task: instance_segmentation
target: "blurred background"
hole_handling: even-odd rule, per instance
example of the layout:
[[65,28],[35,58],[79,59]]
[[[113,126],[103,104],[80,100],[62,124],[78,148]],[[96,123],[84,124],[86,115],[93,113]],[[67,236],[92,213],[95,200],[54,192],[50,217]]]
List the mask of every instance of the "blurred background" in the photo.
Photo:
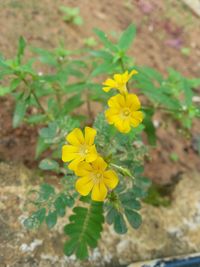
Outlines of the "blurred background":
[[[27,267],[38,266],[42,267],[59,266],[128,266],[133,262],[147,259],[200,252],[200,202],[199,193],[200,185],[199,180],[200,162],[199,158],[200,148],[200,131],[199,122],[195,121],[192,130],[192,137],[188,138],[181,133],[177,133],[177,129],[172,125],[165,125],[165,119],[155,115],[155,125],[163,125],[157,130],[158,143],[145,167],[145,172],[152,180],[161,185],[168,185],[169,190],[174,190],[172,195],[173,202],[169,209],[152,206],[144,209],[144,223],[139,231],[132,230],[132,232],[122,237],[117,236],[110,230],[104,233],[99,249],[94,251],[90,260],[84,263],[78,263],[72,258],[68,259],[62,255],[62,223],[50,232],[43,228],[38,232],[29,232],[22,228],[20,223],[23,219],[23,203],[30,179],[34,180],[38,179],[34,153],[38,129],[27,126],[22,126],[16,129],[12,128],[13,99],[6,97],[0,99],[0,231],[0,267]],[[62,44],[69,49],[79,48],[86,45],[99,46],[94,36],[93,28],[101,29],[115,38],[133,22],[137,28],[137,35],[129,53],[135,58],[135,63],[152,67],[165,74],[168,67],[172,67],[187,77],[200,77],[200,2],[189,0],[176,1],[170,0],[92,0],[64,0],[0,0],[0,51],[6,58],[15,57],[19,37],[23,36],[27,41],[28,45],[52,50]],[[79,8],[78,19],[73,23],[66,23],[64,7]],[[181,177],[181,181],[175,189],[173,187]],[[28,51],[26,57],[31,56]],[[46,70],[41,68],[41,73]]]

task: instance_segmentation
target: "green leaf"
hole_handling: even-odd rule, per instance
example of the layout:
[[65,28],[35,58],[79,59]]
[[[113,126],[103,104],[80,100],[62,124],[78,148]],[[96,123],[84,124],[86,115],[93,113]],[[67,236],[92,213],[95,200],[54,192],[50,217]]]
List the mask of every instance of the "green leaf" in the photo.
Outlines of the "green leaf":
[[109,73],[114,71],[118,64],[116,63],[110,62],[106,63],[108,62],[100,64],[95,68],[94,69],[91,74],[92,77],[94,77],[101,74],[105,73]]
[[12,80],[10,84],[10,87],[11,91],[15,90],[19,85],[21,82],[21,78],[16,78]]
[[53,123],[49,123],[48,127],[43,128],[39,131],[39,135],[44,139],[51,140],[55,137],[59,129],[57,123],[55,122],[51,122]]
[[97,246],[97,242],[100,237],[100,234],[102,230],[102,225],[104,221],[103,212],[103,202],[91,202],[89,208],[83,207],[75,207],[72,214],[69,219],[70,223],[64,227],[64,231],[70,238],[65,244],[64,249],[65,255],[69,256],[75,253],[78,259],[84,259],[88,257],[88,246],[93,248]]
[[135,183],[137,187],[138,186],[146,190],[151,186],[151,180],[149,178],[143,177],[139,177],[135,179]]
[[118,45],[120,49],[120,50],[125,51],[129,48],[132,43],[134,38],[136,34],[136,28],[132,23],[122,34],[119,40]]
[[68,85],[63,88],[66,93],[74,93],[81,92],[87,88],[87,86],[85,82],[78,82],[80,83],[76,83],[70,84]]
[[104,32],[98,29],[94,29],[95,34],[99,37],[100,41],[104,44],[105,48],[106,48],[111,51],[113,52],[117,52],[118,51],[116,46],[110,41]]
[[106,220],[109,225],[110,223],[110,225],[114,223],[115,217],[116,217],[118,213],[116,209],[112,207],[111,207],[108,212],[106,216]]
[[71,112],[75,109],[83,104],[83,101],[81,99],[81,95],[79,94],[77,94],[73,96],[68,99],[67,100],[64,104],[64,107],[62,111],[62,114],[67,114]]
[[138,229],[142,222],[140,214],[130,209],[125,209],[125,214],[128,220],[128,221],[133,228]]
[[114,224],[114,230],[119,234],[125,234],[127,231],[127,227],[124,219],[122,214],[118,212],[115,217]]
[[157,145],[156,144],[156,130],[152,121],[152,118],[154,113],[153,109],[147,109],[149,110],[145,110],[145,117],[143,121],[143,123],[145,127],[144,131],[146,132],[149,144],[153,146]]
[[52,66],[56,66],[58,65],[57,60],[54,54],[53,53],[48,51],[44,49],[38,48],[34,48],[33,51],[39,55],[39,58],[42,63],[47,64]]
[[39,164],[39,168],[43,170],[48,170],[57,171],[59,170],[59,166],[58,162],[54,161],[56,160],[49,159],[45,158],[47,159],[43,159]]
[[194,95],[193,91],[192,90],[188,81],[186,80],[188,79],[183,79],[183,89],[184,93],[185,103],[188,107],[192,105],[192,98]]
[[46,118],[46,115],[44,114],[37,114],[35,115],[31,115],[27,118],[26,119],[27,122],[31,124],[38,124],[44,122]]
[[112,62],[113,58],[112,54],[106,51],[102,50],[97,50],[99,51],[92,51],[90,52],[92,56],[103,59],[108,62]]
[[37,212],[32,213],[32,215],[23,222],[24,226],[28,229],[33,229],[37,228],[41,225],[45,218],[46,210],[45,208],[42,208],[36,211]]
[[141,208],[141,205],[139,201],[137,200],[136,199],[132,191],[126,191],[128,192],[119,195],[119,197],[124,208],[127,208],[133,210],[133,209],[138,210]]
[[63,199],[62,196],[58,196],[54,203],[54,205],[58,215],[61,217],[63,217],[65,214],[66,204]]
[[36,150],[35,155],[36,159],[47,149],[48,149],[50,145],[46,143],[45,142],[43,138],[39,136],[37,142],[36,146]]
[[83,241],[82,242],[78,244],[76,251],[76,255],[78,259],[83,260],[88,258],[88,254],[87,243]]
[[53,228],[56,224],[57,220],[57,212],[55,211],[49,211],[49,212],[45,219],[46,219],[46,223],[49,229]]
[[50,185],[45,183],[46,184],[42,184],[40,187],[39,196],[37,201],[42,202],[47,201],[50,197],[51,196],[55,194],[55,192],[54,188]]
[[11,92],[11,88],[10,87],[6,87],[0,86],[0,97],[2,97],[10,93]]
[[18,64],[21,64],[21,58],[23,57],[24,53],[24,52],[26,45],[25,39],[21,36],[19,39],[18,48],[17,56]]
[[27,107],[27,103],[26,100],[24,100],[20,99],[16,104],[13,118],[12,124],[14,128],[18,127],[24,118],[26,111]]

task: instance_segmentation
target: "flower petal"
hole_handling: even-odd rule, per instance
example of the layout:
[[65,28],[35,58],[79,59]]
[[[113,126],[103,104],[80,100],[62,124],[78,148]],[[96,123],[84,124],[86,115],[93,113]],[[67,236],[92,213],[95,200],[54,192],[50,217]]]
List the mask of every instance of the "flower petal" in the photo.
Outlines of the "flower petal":
[[143,113],[140,111],[135,111],[131,113],[131,119],[130,117],[131,124],[133,127],[137,127],[142,121],[144,117]]
[[138,74],[138,71],[134,70],[133,70],[129,73],[128,78],[129,79],[134,75]]
[[99,156],[96,160],[91,163],[92,167],[96,170],[100,170],[103,171],[107,168],[107,164],[102,157]]
[[69,169],[75,171],[76,171],[77,167],[80,162],[84,160],[84,157],[82,156],[78,156],[78,158],[76,157],[68,166]]
[[91,178],[87,177],[81,177],[83,178],[79,178],[76,182],[75,187],[78,192],[82,195],[85,196],[89,194],[89,193],[92,189],[94,185]]
[[123,82],[122,78],[123,76],[122,75],[124,74],[116,74],[113,76],[115,81],[118,83],[122,83]]
[[94,185],[94,187],[93,187],[91,196],[92,200],[97,201],[104,201],[104,200],[106,197],[107,193],[107,189],[104,183],[102,182],[99,183]]
[[102,87],[103,91],[108,92],[113,88],[111,87],[103,87],[103,89]]
[[121,132],[124,133],[128,133],[131,129],[129,120],[127,119],[125,120],[119,119],[115,121],[114,124],[117,129]]
[[109,123],[112,124],[113,124],[116,119],[118,119],[119,114],[118,110],[114,108],[111,108],[105,111],[105,116]]
[[118,177],[115,171],[111,170],[107,170],[109,171],[105,171],[103,175],[103,181],[108,188],[110,189],[114,189],[117,185],[119,181]]
[[92,162],[96,160],[98,156],[98,153],[97,153],[95,145],[92,146],[91,145],[88,149],[88,152],[85,157],[86,162]]
[[106,81],[102,84],[111,88],[115,88],[116,86],[116,82],[112,79],[109,79],[105,80]]
[[72,160],[76,158],[77,154],[77,149],[78,151],[77,147],[69,145],[64,145],[62,148],[62,161],[67,162]]
[[132,94],[128,94],[126,98],[126,103],[129,108],[134,111],[138,110],[139,108],[140,110],[141,105],[138,97],[136,96],[138,95]]
[[92,170],[92,166],[88,163],[83,161],[84,162],[80,162],[77,166],[76,171],[75,169],[75,174],[78,176],[88,176],[89,174]]
[[78,128],[75,128],[72,132],[67,135],[66,140],[71,144],[75,146],[79,146],[79,145],[84,143],[84,139],[82,131]]
[[85,127],[85,143],[88,145],[93,145],[95,137],[97,133],[97,131],[93,128],[89,127]]
[[118,108],[118,109],[125,106],[126,102],[125,104],[125,99],[123,95],[119,94],[116,95],[112,97],[108,100],[108,105],[109,107]]

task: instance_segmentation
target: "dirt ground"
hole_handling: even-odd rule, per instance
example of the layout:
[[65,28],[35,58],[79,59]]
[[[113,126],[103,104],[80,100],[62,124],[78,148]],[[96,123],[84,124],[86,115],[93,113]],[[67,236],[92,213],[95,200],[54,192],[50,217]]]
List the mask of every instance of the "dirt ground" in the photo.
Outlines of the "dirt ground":
[[[150,66],[155,68],[164,73],[168,67],[172,67],[189,77],[199,77],[200,69],[200,18],[195,15],[191,10],[180,1],[164,0],[160,1],[152,0],[148,1],[142,0],[135,1],[127,0],[122,1],[114,0],[91,1],[87,0],[72,1],[50,0],[37,1],[31,0],[5,0],[0,2],[0,23],[1,27],[0,44],[0,50],[3,55],[7,57],[11,57],[15,55],[18,38],[22,34],[31,46],[51,49],[56,47],[62,40],[69,49],[82,46],[85,38],[93,36],[93,28],[96,27],[112,34],[118,34],[131,23],[136,23],[138,33],[134,44],[130,50],[130,54],[136,59],[137,64]],[[152,150],[151,159],[146,166],[146,174],[151,178],[158,182],[166,182],[178,174],[188,169],[195,169],[199,170],[199,158],[192,144],[192,140],[188,139],[174,130],[174,125],[166,127],[160,127],[157,132],[159,138],[158,147]],[[0,160],[5,161],[16,161],[25,163],[28,167],[35,167],[34,158],[34,152],[37,134],[37,129],[31,127],[23,126],[17,129],[13,130],[11,124],[11,119],[13,108],[13,104],[11,100],[3,97],[0,101]],[[84,26],[80,27],[65,23],[59,10],[62,5],[74,7],[78,6],[84,21]],[[199,136],[200,132],[197,121],[193,130],[193,139]],[[180,159],[175,164],[170,158],[170,154],[175,152]],[[185,49],[190,52],[185,53]]]

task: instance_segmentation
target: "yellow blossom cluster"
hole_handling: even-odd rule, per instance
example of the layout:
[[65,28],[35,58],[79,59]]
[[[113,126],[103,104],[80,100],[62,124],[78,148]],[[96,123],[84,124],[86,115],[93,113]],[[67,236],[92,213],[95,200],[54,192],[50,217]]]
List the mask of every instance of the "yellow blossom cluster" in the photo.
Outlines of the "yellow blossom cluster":
[[112,89],[116,89],[121,93],[112,97],[108,100],[108,104],[109,108],[105,112],[105,116],[109,124],[113,124],[120,132],[125,133],[129,133],[132,127],[136,127],[142,122],[143,118],[143,113],[140,111],[141,105],[137,95],[128,93],[127,84],[132,76],[138,73],[136,70],[132,70],[129,74],[127,71],[122,74],[115,74],[112,79],[108,79],[102,84],[104,85],[103,89],[106,93]]
[[69,143],[62,147],[62,160],[65,162],[70,162],[68,168],[74,171],[78,178],[75,185],[76,189],[81,195],[86,196],[91,192],[91,196],[92,200],[97,201],[104,201],[107,195],[108,191],[114,189],[117,185],[119,180],[117,175],[114,170],[107,169],[108,165],[104,160],[98,153],[95,146],[94,142],[96,134],[96,130],[90,127],[85,127],[84,133],[78,128],[76,128],[66,136],[66,141]]

